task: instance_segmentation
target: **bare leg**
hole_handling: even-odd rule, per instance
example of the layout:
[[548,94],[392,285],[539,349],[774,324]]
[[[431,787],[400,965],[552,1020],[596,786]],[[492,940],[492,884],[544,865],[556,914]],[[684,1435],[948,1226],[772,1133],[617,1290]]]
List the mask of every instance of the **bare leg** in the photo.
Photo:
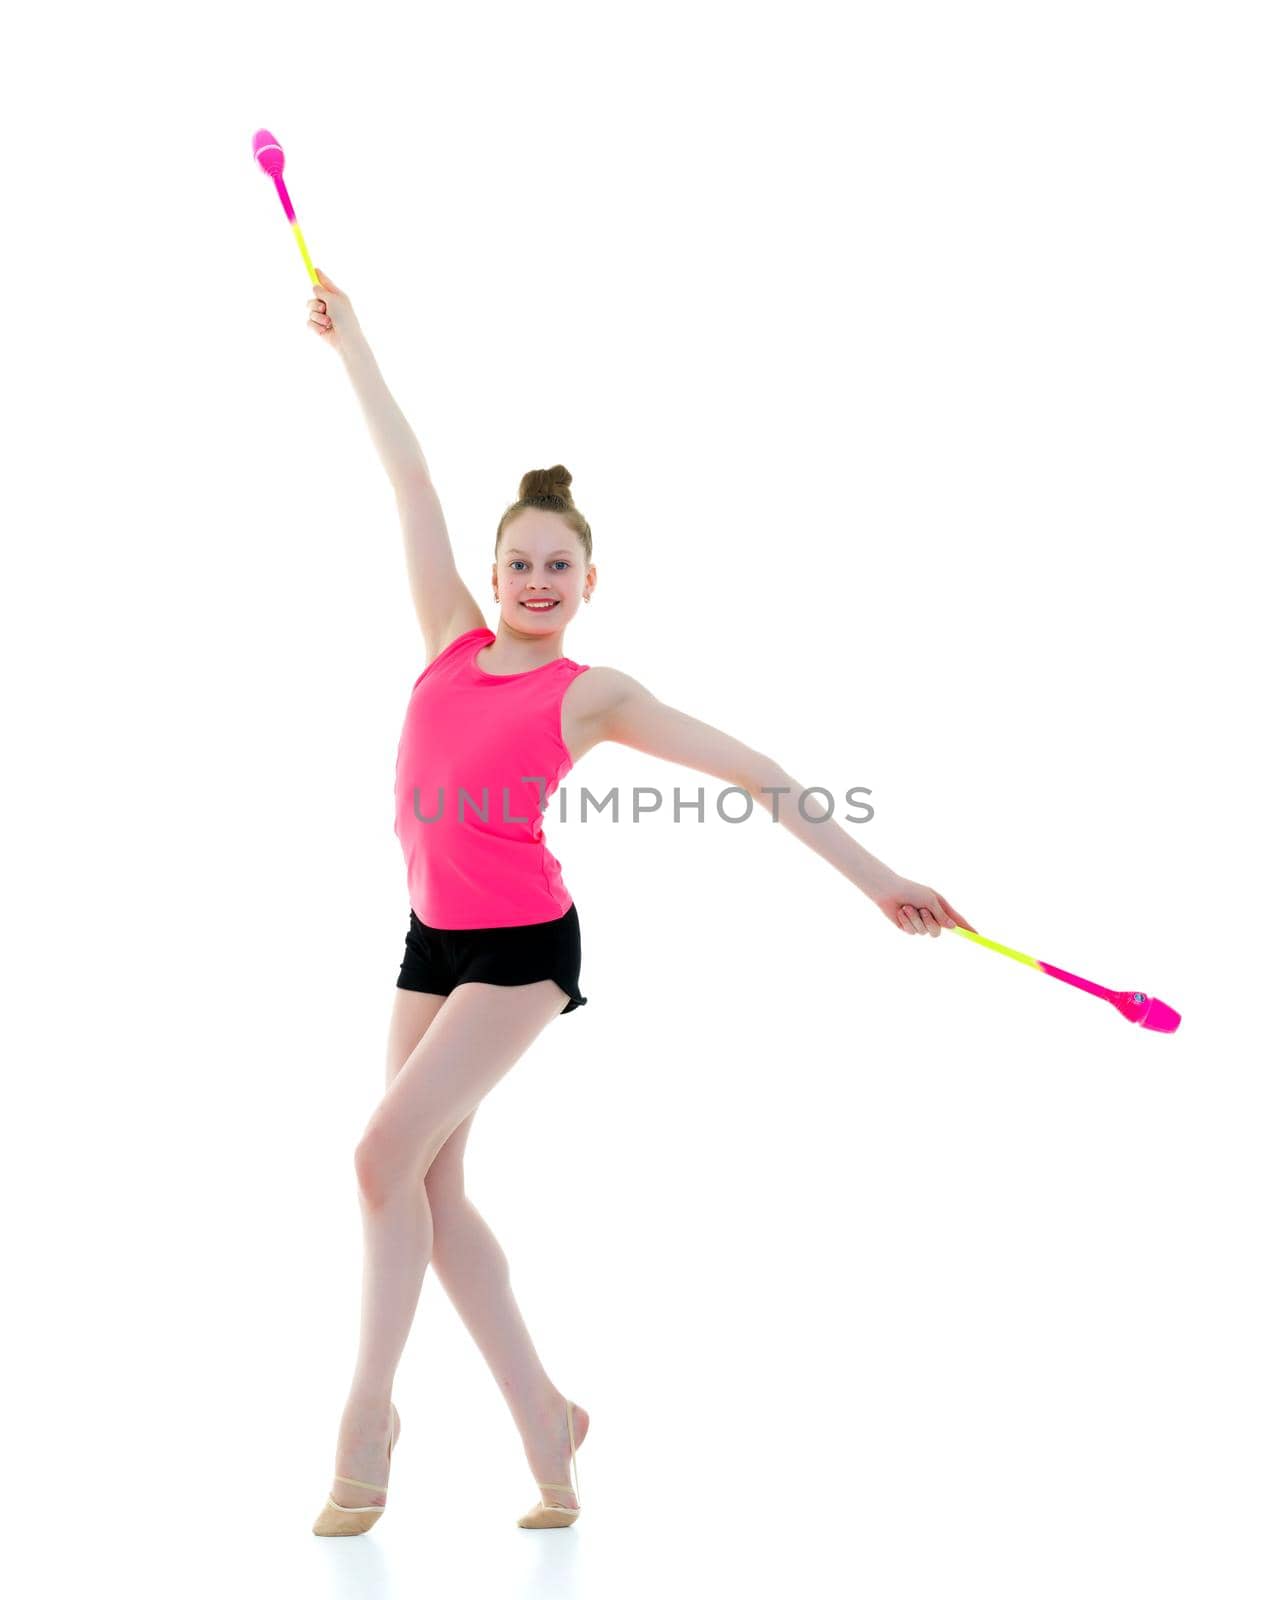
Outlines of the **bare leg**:
[[[465,983],[435,1009],[430,1025],[410,1052],[371,1117],[355,1154],[365,1243],[359,1353],[339,1436],[335,1473],[373,1483],[387,1482],[386,1446],[391,1424],[391,1392],[395,1371],[407,1340],[434,1243],[433,1216],[424,1186],[426,1174],[456,1128],[562,1008],[566,996],[550,979],[512,987]],[[385,1504],[385,1493],[357,1489],[363,1500],[350,1500],[351,1486],[335,1482],[331,1496],[340,1504]]]
[[[524,1446],[526,1457],[536,1482],[566,1483],[569,1454],[565,1398],[551,1381],[540,1360],[512,1292],[508,1260],[488,1225],[460,1187],[450,1192],[433,1180],[439,1156],[426,1182],[436,1229],[432,1260],[442,1284],[485,1359],[509,1407]],[[587,1428],[587,1412],[574,1406],[574,1445],[581,1444]],[[560,1495],[560,1503],[576,1505],[574,1495]]]
[[[512,1291],[508,1259],[492,1231],[465,1191],[464,1152],[476,1112],[472,1112],[452,1133],[426,1173],[425,1187],[433,1219],[433,1246],[431,1262],[446,1293],[481,1352],[511,1412],[536,1482],[568,1482],[566,1399],[550,1379],[538,1355]],[[399,990],[388,1047],[388,1084],[395,1075],[441,1004],[440,998]],[[574,1446],[582,1444],[589,1419],[585,1409],[574,1406]],[[562,1503],[577,1503],[572,1495],[560,1495]]]
[[397,1183],[370,1194],[362,1178],[360,1200],[364,1237],[361,1326],[358,1357],[347,1404],[356,1411],[378,1413],[378,1429],[384,1445],[390,1417],[392,1381],[410,1328],[433,1245],[432,1213],[420,1180]]
[[523,1437],[536,1436],[540,1424],[563,1406],[564,1399],[547,1374],[536,1351],[511,1289],[508,1260],[485,1220],[460,1188],[448,1195],[428,1179],[428,1192],[440,1218],[433,1261],[443,1287],[486,1361]]

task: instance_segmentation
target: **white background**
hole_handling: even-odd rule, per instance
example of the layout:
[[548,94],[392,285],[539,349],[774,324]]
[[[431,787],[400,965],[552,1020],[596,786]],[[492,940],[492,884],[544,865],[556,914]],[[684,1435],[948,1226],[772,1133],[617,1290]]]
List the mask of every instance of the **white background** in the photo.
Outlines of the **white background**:
[[[4,782],[7,1556],[37,1594],[119,1578],[136,1595],[698,1596],[716,1590],[882,1597],[1272,1597],[1277,1591],[1275,884],[1271,783],[1277,390],[1276,55],[1263,7],[1227,4],[713,5],[75,7],[25,13],[6,53]],[[555,1020],[482,1107],[467,1152],[469,1191],[507,1251],[519,1300],[552,1379],[591,1412],[578,1527],[554,1536],[514,1528],[536,1492],[504,1402],[431,1272],[396,1384],[403,1425],[385,1518],[366,1540],[313,1539],[356,1347],[361,1239],[351,1152],[382,1091],[384,1041],[408,913],[391,793],[400,718],[425,656],[410,604],[394,502],[339,359],[306,327],[307,275],[251,136],[271,128],[312,259],[346,289],[434,473],[464,576],[487,616],[494,531],[525,470],[564,461],[594,533],[599,588],[564,640],[573,660],[612,665],[775,758],[803,785],[871,787],[875,819],[849,832],[899,871],[938,887],[983,934],[1110,986],[1150,990],[1185,1014],[1177,1035],[1144,1033],[1102,1002],[959,937],[910,938],[780,825],[672,822],[671,796],[717,780],[610,745],[591,752],[564,787],[655,784],[668,804],[641,825],[547,821],[584,929],[583,1009]]]

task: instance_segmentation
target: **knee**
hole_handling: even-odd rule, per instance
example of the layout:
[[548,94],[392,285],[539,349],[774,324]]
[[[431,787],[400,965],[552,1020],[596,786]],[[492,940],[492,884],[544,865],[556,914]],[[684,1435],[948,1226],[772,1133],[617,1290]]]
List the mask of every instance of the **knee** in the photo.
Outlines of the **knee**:
[[356,1146],[353,1159],[358,1188],[363,1198],[372,1200],[384,1194],[388,1175],[384,1154],[377,1149],[376,1142],[366,1136]]
[[399,1189],[414,1181],[414,1173],[406,1167],[403,1152],[397,1149],[394,1144],[373,1131],[368,1131],[361,1139],[355,1149],[353,1158],[358,1188],[363,1199],[370,1204],[382,1204]]

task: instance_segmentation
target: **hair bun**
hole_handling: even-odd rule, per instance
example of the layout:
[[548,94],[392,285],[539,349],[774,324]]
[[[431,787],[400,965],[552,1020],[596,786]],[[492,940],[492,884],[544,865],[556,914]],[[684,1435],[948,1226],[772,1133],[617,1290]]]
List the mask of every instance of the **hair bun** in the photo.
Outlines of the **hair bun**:
[[548,468],[536,469],[526,472],[520,480],[519,496],[506,510],[499,522],[495,542],[495,561],[500,551],[504,530],[527,506],[559,514],[581,541],[586,562],[590,564],[592,557],[592,535],[590,525],[574,502],[571,491],[572,475],[562,463]]
[[548,498],[560,499],[569,505],[574,505],[570,489],[572,474],[561,463],[550,468],[531,470],[524,475],[520,484],[519,499],[524,501]]

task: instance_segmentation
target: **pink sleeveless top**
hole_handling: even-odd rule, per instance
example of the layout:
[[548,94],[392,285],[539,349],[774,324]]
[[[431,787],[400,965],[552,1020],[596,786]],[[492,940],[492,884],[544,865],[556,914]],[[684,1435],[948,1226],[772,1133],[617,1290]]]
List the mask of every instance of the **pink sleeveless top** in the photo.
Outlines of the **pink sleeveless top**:
[[559,865],[544,842],[540,809],[573,765],[561,731],[561,705],[570,682],[590,668],[563,657],[522,673],[500,676],[484,672],[474,663],[475,654],[496,638],[483,626],[460,635],[427,665],[412,687],[397,754],[395,782],[396,829],[407,863],[410,904],[422,922],[434,928],[460,929],[524,925],[560,918],[572,905]]

